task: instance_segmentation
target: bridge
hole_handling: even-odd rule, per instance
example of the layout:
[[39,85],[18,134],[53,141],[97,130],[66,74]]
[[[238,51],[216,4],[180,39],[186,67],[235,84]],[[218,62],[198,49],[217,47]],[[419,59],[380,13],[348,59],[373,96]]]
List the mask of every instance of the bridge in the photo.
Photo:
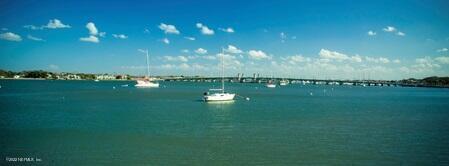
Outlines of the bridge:
[[[282,78],[260,77],[225,77],[224,80],[225,82],[242,83],[266,83],[271,80],[272,82],[277,83],[281,81],[286,81],[291,84],[304,84],[325,85],[341,85],[364,86],[411,86],[403,84],[399,81],[385,80],[338,80],[312,79]],[[165,81],[173,81],[194,82],[221,82],[222,78],[220,77],[162,77],[161,79]]]

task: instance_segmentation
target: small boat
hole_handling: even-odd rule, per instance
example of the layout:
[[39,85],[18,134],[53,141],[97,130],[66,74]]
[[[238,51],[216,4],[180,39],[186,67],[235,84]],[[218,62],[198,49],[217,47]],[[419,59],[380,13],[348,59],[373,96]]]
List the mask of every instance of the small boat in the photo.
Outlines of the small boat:
[[137,85],[136,83],[135,87],[150,88],[155,88],[159,87],[159,83],[150,81],[149,79],[145,78],[146,79],[138,80],[137,81]]
[[225,92],[224,79],[224,66],[223,53],[221,59],[222,67],[222,78],[221,83],[222,81],[222,85],[221,89],[209,89],[209,91],[218,91],[216,92],[211,93],[209,92],[205,92],[203,98],[205,102],[222,101],[232,101],[236,95],[237,94]]
[[271,80],[269,81],[268,82],[266,85],[267,88],[276,88],[276,84]]
[[99,80],[97,79],[93,80],[96,82],[99,82]]
[[143,79],[137,80],[137,85],[136,83],[135,87],[146,88],[155,88],[159,87],[159,83],[157,82],[153,82],[150,77],[149,60],[148,50],[141,50],[141,51],[146,53],[147,70],[147,76]]
[[285,86],[289,83],[288,80],[281,80],[280,82],[280,86]]
[[206,92],[204,94],[204,99],[206,102],[217,101],[228,101],[233,100],[236,94],[232,93],[225,92],[221,89],[209,89],[209,91],[222,91],[214,93]]

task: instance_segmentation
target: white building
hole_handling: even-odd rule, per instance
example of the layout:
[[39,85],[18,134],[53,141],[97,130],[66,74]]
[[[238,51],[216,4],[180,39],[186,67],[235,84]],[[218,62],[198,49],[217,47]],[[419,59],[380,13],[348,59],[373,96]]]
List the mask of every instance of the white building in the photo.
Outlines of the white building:
[[80,80],[81,79],[80,76],[79,76],[75,74],[70,74],[66,76],[66,79],[71,80]]
[[106,75],[98,75],[95,77],[99,80],[112,80],[117,78],[113,75],[109,75],[105,74]]

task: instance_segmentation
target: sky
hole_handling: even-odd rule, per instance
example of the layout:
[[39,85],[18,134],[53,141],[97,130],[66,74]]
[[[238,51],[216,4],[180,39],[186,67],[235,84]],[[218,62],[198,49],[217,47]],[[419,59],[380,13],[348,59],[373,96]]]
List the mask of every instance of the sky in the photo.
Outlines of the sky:
[[258,73],[262,76],[327,79],[382,79],[395,80],[407,78],[421,78],[431,76],[449,76],[449,1],[402,1],[374,1],[362,0],[358,1],[328,0],[307,1],[287,0],[258,1],[254,0],[240,1],[236,0],[218,1],[189,0],[169,1],[64,1],[29,0],[25,1],[1,0],[0,5],[0,69],[17,71],[38,69],[57,72],[101,73],[143,75],[146,71],[145,54],[138,50],[148,49],[150,56],[150,65],[151,75],[190,75],[216,76],[220,74],[220,59],[224,59],[226,76],[236,76],[238,72],[250,77],[254,73]]

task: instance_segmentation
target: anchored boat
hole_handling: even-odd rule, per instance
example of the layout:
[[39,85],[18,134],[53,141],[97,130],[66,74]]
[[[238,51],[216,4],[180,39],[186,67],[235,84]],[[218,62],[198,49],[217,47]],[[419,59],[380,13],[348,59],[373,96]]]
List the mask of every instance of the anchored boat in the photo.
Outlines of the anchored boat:
[[148,88],[155,88],[159,87],[159,83],[154,81],[153,82],[151,78],[150,77],[149,61],[149,57],[148,50],[140,50],[139,48],[139,51],[147,53],[146,54],[147,70],[147,76],[143,79],[137,80],[137,85],[136,83],[135,87]]
[[215,101],[232,101],[236,95],[237,94],[225,92],[224,77],[224,62],[223,58],[224,54],[222,53],[221,59],[222,69],[222,84],[221,89],[209,89],[209,91],[204,93],[204,98],[203,96],[204,101],[208,102]]

